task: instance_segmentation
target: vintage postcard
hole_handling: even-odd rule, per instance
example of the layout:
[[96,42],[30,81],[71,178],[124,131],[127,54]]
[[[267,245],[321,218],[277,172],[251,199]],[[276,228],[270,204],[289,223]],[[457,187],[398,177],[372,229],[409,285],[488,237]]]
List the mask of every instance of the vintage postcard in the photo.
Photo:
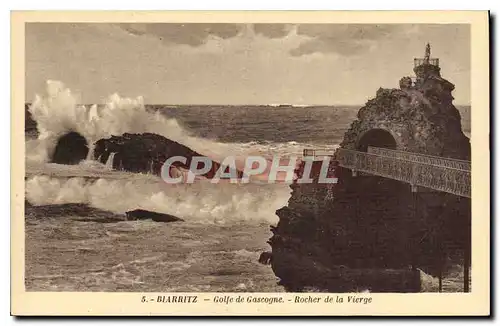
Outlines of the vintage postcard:
[[346,12],[12,12],[12,315],[109,315],[216,316],[473,315],[490,315],[489,16],[487,11]]

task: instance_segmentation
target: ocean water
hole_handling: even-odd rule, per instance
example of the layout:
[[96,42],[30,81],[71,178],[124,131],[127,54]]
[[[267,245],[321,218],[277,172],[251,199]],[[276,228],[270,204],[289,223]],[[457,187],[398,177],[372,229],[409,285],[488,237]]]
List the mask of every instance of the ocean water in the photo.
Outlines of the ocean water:
[[[301,155],[303,149],[311,147],[334,150],[355,118],[359,107],[347,106],[321,106],[303,107],[283,106],[145,105],[143,98],[128,99],[112,93],[104,104],[78,105],[72,93],[61,82],[49,81],[45,94],[35,97],[29,107],[26,123],[26,170],[56,174],[76,170],[98,177],[97,181],[79,177],[65,178],[34,175],[26,179],[26,199],[34,206],[70,204],[82,204],[120,216],[126,211],[139,208],[175,215],[185,220],[183,225],[173,227],[152,222],[124,222],[106,225],[74,220],[69,212],[65,220],[48,215],[27,225],[27,232],[30,236],[27,242],[27,286],[32,289],[60,291],[77,289],[81,291],[117,290],[166,291],[202,290],[207,291],[276,291],[275,278],[270,268],[256,263],[259,252],[270,249],[266,242],[271,235],[268,225],[277,223],[276,210],[287,205],[291,189],[285,184],[258,185],[210,184],[203,183],[168,185],[155,176],[132,176],[117,180],[98,178],[110,171],[110,166],[93,161],[91,156],[76,167],[47,163],[59,137],[69,131],[75,131],[84,136],[90,145],[100,139],[129,132],[134,133],[152,132],[183,144],[200,153],[219,161],[229,155],[239,157],[256,154],[269,155]],[[459,107],[464,133],[470,135],[470,107]],[[94,256],[96,269],[87,270],[75,262],[92,258],[85,255]],[[155,262],[154,274],[144,272],[142,261]],[[46,242],[44,234],[59,229],[60,233]],[[103,229],[98,238],[81,235]],[[111,268],[104,263],[114,257]],[[99,275],[99,284],[95,283],[95,272]],[[172,234],[177,229],[182,235]],[[68,267],[68,261],[76,263]]]
[[[284,106],[280,107],[272,106],[215,106],[211,105],[201,106],[169,106],[153,105],[150,109],[159,111],[166,116],[176,119],[182,127],[199,137],[207,138],[226,143],[236,142],[245,144],[286,146],[285,144],[293,148],[293,145],[313,145],[322,147],[338,145],[342,140],[344,134],[356,118],[357,112],[361,106]],[[462,119],[462,126],[465,133],[470,136],[470,106],[458,106]]]
[[330,146],[338,144],[342,138],[343,134],[357,114],[357,107],[347,106],[332,107],[324,106],[301,107],[245,106],[182,106],[178,108],[155,106],[162,114],[177,119],[182,126],[197,136],[223,142],[250,143],[263,145],[268,144],[292,145],[299,144],[305,144],[323,146]]

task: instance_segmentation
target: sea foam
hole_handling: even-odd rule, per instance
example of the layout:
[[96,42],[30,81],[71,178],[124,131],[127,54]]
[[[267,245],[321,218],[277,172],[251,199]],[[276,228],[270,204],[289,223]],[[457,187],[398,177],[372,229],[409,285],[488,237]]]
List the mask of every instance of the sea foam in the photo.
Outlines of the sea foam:
[[53,178],[43,175],[30,177],[26,182],[26,198],[32,205],[41,205],[75,203],[85,203],[93,207],[117,213],[121,213],[140,208],[174,215],[190,221],[213,223],[250,222],[264,222],[275,223],[279,220],[274,211],[285,205],[290,195],[290,190],[286,185],[278,184],[259,185],[255,184],[225,184],[215,185],[203,182],[191,184],[172,185],[145,179],[124,180],[114,180],[100,179],[93,181],[82,178]]
[[[291,189],[285,184],[233,184],[223,183],[215,185],[203,182],[191,184],[168,185],[159,178],[135,178],[116,180],[100,179],[92,181],[84,178],[53,178],[42,175],[37,175],[26,180],[26,199],[34,205],[74,203],[85,203],[97,208],[119,213],[139,208],[171,214],[189,220],[223,223],[234,221],[255,221],[275,223],[278,219],[274,212],[287,204]],[[34,165],[39,172],[50,166],[51,170],[66,170],[70,167],[48,163],[60,136],[72,131],[80,133],[91,147],[97,140],[125,133],[155,133],[182,144],[217,161],[222,161],[224,157],[229,156],[244,158],[248,155],[263,150],[239,144],[228,144],[193,136],[179,125],[178,121],[146,109],[143,98],[123,98],[116,94],[110,95],[102,106],[93,105],[89,107],[78,104],[72,92],[60,81],[48,81],[45,94],[41,96],[37,95],[29,108],[32,118],[36,121],[39,134],[38,139],[28,140],[26,144],[27,168]],[[96,173],[110,168],[94,161],[91,155],[88,159],[70,168]]]

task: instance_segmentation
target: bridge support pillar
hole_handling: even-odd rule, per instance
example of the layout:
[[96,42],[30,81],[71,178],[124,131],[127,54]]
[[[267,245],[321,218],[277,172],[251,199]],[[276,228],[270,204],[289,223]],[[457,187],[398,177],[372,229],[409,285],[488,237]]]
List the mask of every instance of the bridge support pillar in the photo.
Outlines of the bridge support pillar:
[[415,186],[411,184],[412,200],[412,215],[411,213],[412,218],[408,224],[408,233],[407,231],[408,239],[408,250],[409,248],[411,266],[412,270],[416,270],[416,265],[415,257],[416,253],[415,251],[417,247],[415,241],[416,243],[415,234],[415,230],[414,226],[419,217],[418,214],[418,193]]
[[470,275],[471,253],[471,220],[469,220],[466,224],[466,237],[464,255],[464,292],[470,292],[469,284],[470,280]]

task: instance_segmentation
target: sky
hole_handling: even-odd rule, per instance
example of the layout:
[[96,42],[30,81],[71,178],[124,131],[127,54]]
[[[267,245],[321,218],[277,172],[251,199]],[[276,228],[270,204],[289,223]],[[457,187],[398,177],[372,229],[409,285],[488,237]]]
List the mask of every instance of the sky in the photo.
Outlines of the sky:
[[398,87],[399,79],[404,76],[413,76],[413,57],[423,57],[426,43],[430,41],[433,57],[439,58],[442,76],[455,84],[455,105],[470,105],[470,29],[468,25],[446,24],[258,24],[183,24],[161,23],[142,24],[76,23],[27,23],[26,28],[26,101],[31,102],[36,94],[43,94],[47,80],[60,80],[75,93],[82,104],[103,103],[108,96],[115,93],[125,97],[143,96],[146,104],[229,104],[361,105],[374,96],[379,87]]

